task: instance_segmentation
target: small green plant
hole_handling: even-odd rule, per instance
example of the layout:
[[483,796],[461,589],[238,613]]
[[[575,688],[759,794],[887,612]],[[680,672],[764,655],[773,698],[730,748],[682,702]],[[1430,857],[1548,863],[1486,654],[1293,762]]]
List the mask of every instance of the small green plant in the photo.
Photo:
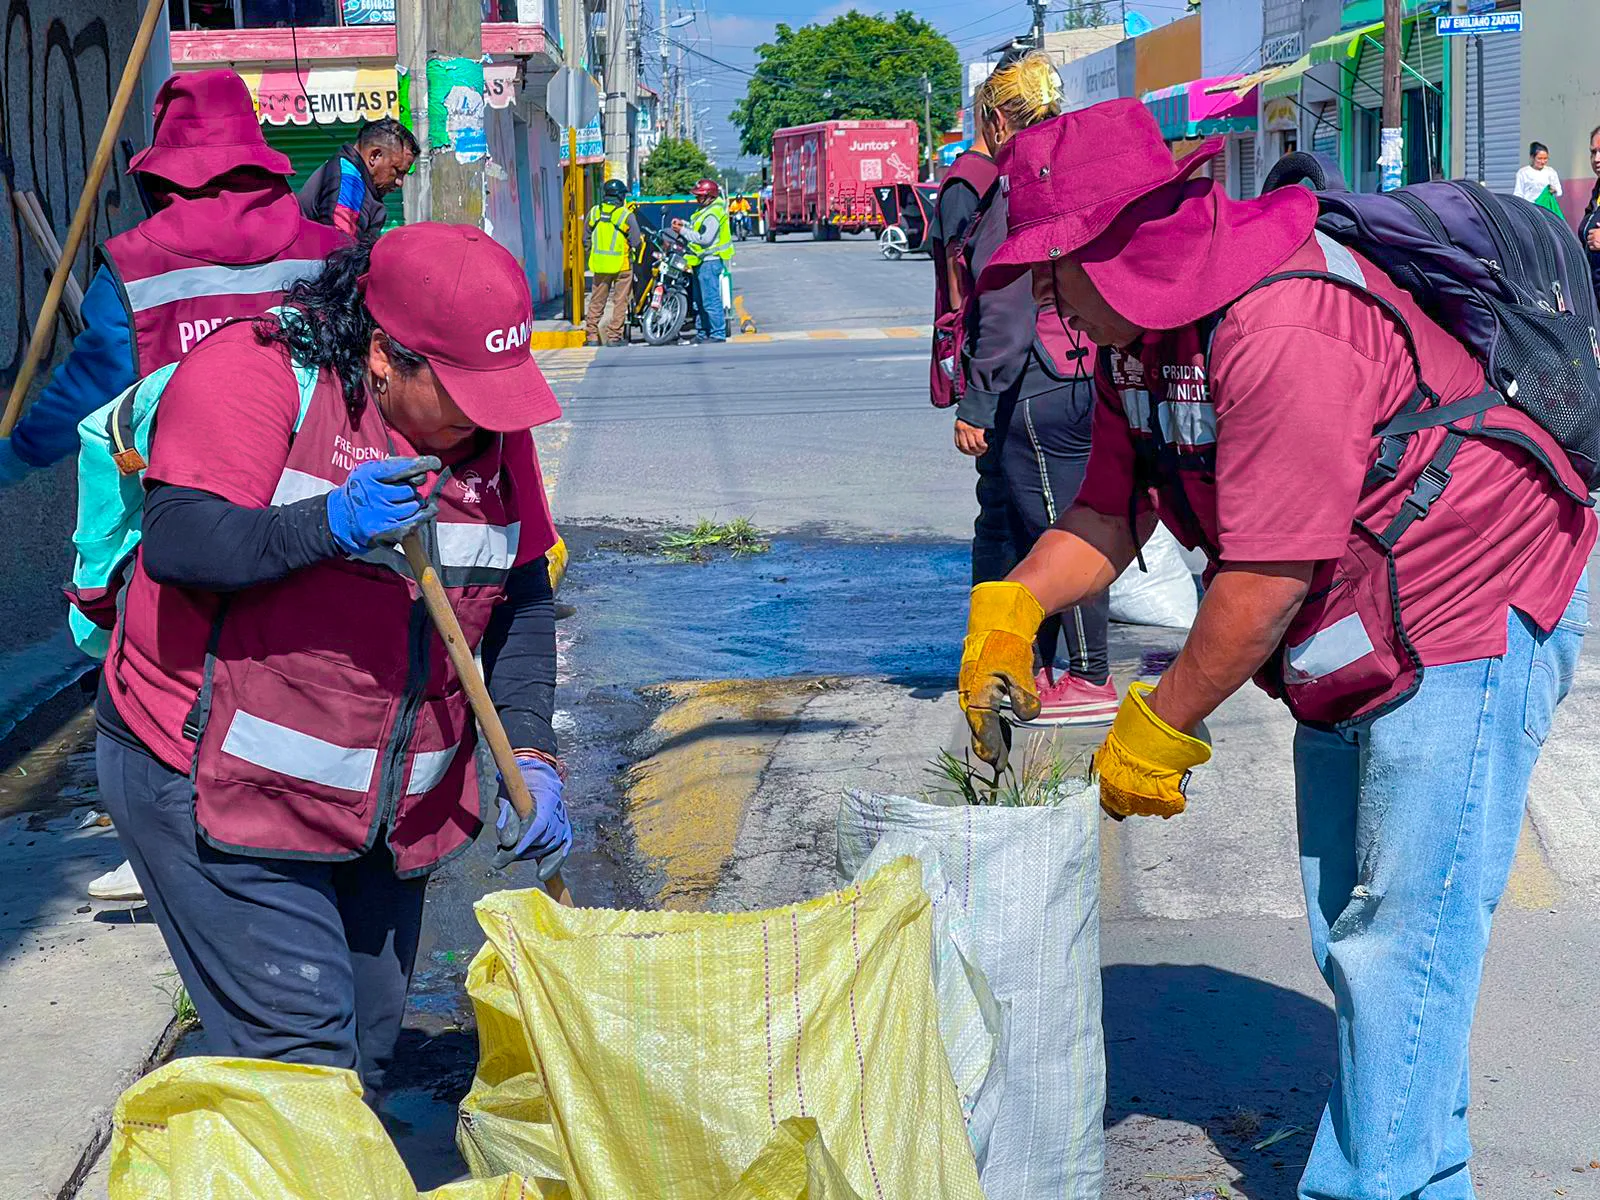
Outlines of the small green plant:
[[186,988],[179,980],[175,970],[163,975],[164,983],[158,983],[157,987],[169,997],[176,1022],[182,1028],[187,1029],[199,1023],[198,1013]]
[[1071,791],[1073,782],[1088,779],[1087,751],[1081,751],[1064,760],[1052,744],[1035,745],[1023,756],[1020,767],[1014,762],[1001,770],[980,761],[974,763],[969,750],[960,758],[943,749],[926,769],[935,778],[931,794],[971,805],[1009,807],[1033,807],[1060,804]]
[[722,525],[708,519],[702,519],[690,530],[671,534],[661,542],[661,551],[670,562],[707,562],[713,549],[723,549],[735,557],[740,557],[764,553],[770,550],[770,544],[747,518],[741,517]]

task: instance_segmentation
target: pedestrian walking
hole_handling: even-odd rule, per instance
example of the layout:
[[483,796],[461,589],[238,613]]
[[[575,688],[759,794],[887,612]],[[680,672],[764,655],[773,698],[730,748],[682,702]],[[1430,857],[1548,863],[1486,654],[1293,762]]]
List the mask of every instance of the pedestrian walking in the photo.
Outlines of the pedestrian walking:
[[1598,300],[1600,300],[1600,125],[1590,132],[1589,153],[1591,167],[1597,178],[1580,226],[1580,233],[1588,258],[1593,286]]
[[[177,360],[214,329],[228,321],[256,316],[278,303],[291,283],[318,273],[327,254],[349,240],[334,230],[303,219],[287,179],[294,171],[288,158],[265,144],[246,83],[233,70],[220,69],[172,75],[157,93],[151,145],[132,157],[128,168],[140,178],[154,211],[142,222],[100,244],[82,307],[84,328],[8,438],[0,439],[0,488],[78,452],[78,423],[145,375]],[[90,882],[90,898],[134,902],[143,897],[128,862]]]
[[[538,859],[541,877],[557,870],[571,843],[552,717],[555,657],[552,594],[545,555],[555,543],[530,428],[559,416],[559,406],[527,350],[533,308],[525,276],[511,255],[475,227],[421,223],[333,253],[321,275],[290,290],[284,315],[224,327],[182,361],[163,390],[146,473],[143,537],[119,615],[97,703],[97,762],[101,792],[214,1053],[358,1069],[370,1088],[380,1089],[400,1031],[429,874],[466,850],[494,809],[478,791],[474,722],[460,683],[394,542],[419,527],[468,640],[476,650],[537,810],[524,822],[499,790],[496,864]],[[315,387],[303,403],[297,371],[316,370]]]
[[703,178],[691,190],[699,209],[690,222],[675,217],[671,228],[684,235],[689,244],[684,260],[693,273],[693,298],[696,315],[697,342],[722,343],[726,341],[726,316],[722,293],[722,281],[734,252],[731,228],[725,203],[721,199],[719,185],[713,179]]
[[355,239],[373,239],[381,233],[389,217],[384,198],[401,187],[421,150],[413,133],[396,119],[387,117],[365,123],[353,145],[343,145],[337,154],[312,173],[299,192],[301,210],[308,219],[331,225]]
[[1560,209],[1558,201],[1563,192],[1559,175],[1549,164],[1549,150],[1543,143],[1535,141],[1529,145],[1529,163],[1519,168],[1515,181],[1514,194],[1522,199],[1549,207],[1559,215]]
[[[984,287],[1030,270],[1051,280],[1060,309],[1101,345],[1092,458],[1076,504],[1005,581],[975,587],[959,690],[981,755],[998,756],[1002,701],[1024,714],[1035,706],[1028,642],[1042,617],[1109,583],[1135,556],[1158,516],[1210,559],[1208,589],[1184,648],[1155,686],[1133,685],[1097,758],[1102,804],[1114,816],[1181,813],[1188,771],[1211,756],[1202,721],[1257,673],[1299,718],[1294,745],[1301,864],[1314,956],[1335,997],[1337,1072],[1298,1190],[1303,1200],[1369,1200],[1373,1197],[1471,1198],[1468,1042],[1492,915],[1512,866],[1530,773],[1575,671],[1589,604],[1585,568],[1597,534],[1583,479],[1549,432],[1491,391],[1475,358],[1368,259],[1317,231],[1318,198],[1297,186],[1238,202],[1194,170],[1221,150],[1215,139],[1175,163],[1153,118],[1139,102],[1114,100],[1019,133],[1002,154],[1013,233],[991,260]],[[1421,402],[1465,405],[1476,417],[1394,436],[1403,451],[1391,472],[1377,428]]]
[[[957,406],[954,437],[958,450],[976,459],[978,512],[974,527],[973,583],[1002,579],[1074,501],[1088,463],[1093,412],[1094,347],[1084,334],[1066,327],[1045,279],[1038,288],[1021,276],[1008,286],[978,295],[970,313],[965,393]],[[1065,611],[1048,615],[1036,636],[1037,666],[1034,683],[1042,706],[1030,725],[1108,724],[1117,712],[1118,699],[1108,660],[1108,595],[1103,589]],[[1017,132],[1059,114],[1061,91],[1056,68],[1044,52],[1034,51],[999,65],[978,89],[975,100],[984,145],[999,152]],[[985,190],[962,243],[970,278],[977,278],[1008,234],[1005,191],[993,184]],[[947,189],[957,214],[971,186]],[[979,181],[994,174],[992,166],[975,174]]]
[[[622,346],[624,329],[632,300],[632,254],[642,245],[643,237],[636,217],[626,204],[627,184],[619,178],[604,183],[601,203],[591,207],[586,218],[585,240],[588,247],[588,269],[593,278],[585,316],[585,345]],[[605,319],[609,300],[612,315]]]

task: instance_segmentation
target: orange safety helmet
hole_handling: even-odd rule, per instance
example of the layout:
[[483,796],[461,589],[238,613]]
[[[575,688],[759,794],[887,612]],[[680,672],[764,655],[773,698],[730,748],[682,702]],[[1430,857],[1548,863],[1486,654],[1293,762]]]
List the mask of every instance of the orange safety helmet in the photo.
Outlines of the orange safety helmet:
[[702,178],[694,186],[691,193],[696,199],[714,199],[720,195],[720,187],[716,181],[709,178]]

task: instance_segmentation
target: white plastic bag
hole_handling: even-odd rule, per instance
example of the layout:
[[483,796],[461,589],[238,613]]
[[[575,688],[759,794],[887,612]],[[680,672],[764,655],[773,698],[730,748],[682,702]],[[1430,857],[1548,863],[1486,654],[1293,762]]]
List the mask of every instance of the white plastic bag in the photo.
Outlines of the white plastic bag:
[[[1098,802],[1095,787],[1082,785],[1056,805],[1035,807],[945,806],[908,798],[847,792],[838,819],[838,867],[844,878],[864,878],[897,855],[911,855],[921,861],[936,917],[935,990],[944,995],[942,980],[969,961],[983,974],[1005,1024],[998,1048],[999,1071],[976,1096],[967,1114],[985,1195],[1006,1200],[1099,1200],[1104,1160],[1104,1054],[1100,996]],[[969,1009],[964,1034],[941,1014],[940,1029],[955,1068],[978,1057],[985,1033]]]
[[1192,625],[1197,611],[1198,600],[1193,578],[1185,559],[1183,549],[1169,530],[1160,523],[1141,550],[1147,570],[1142,572],[1136,559],[1110,587],[1110,619],[1122,623],[1187,629]]

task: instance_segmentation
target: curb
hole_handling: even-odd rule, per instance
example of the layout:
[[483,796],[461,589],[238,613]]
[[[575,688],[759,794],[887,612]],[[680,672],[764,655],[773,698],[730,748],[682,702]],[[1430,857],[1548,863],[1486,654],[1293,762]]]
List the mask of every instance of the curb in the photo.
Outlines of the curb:
[[583,347],[585,337],[584,330],[534,330],[530,332],[528,343],[530,350],[551,350]]

